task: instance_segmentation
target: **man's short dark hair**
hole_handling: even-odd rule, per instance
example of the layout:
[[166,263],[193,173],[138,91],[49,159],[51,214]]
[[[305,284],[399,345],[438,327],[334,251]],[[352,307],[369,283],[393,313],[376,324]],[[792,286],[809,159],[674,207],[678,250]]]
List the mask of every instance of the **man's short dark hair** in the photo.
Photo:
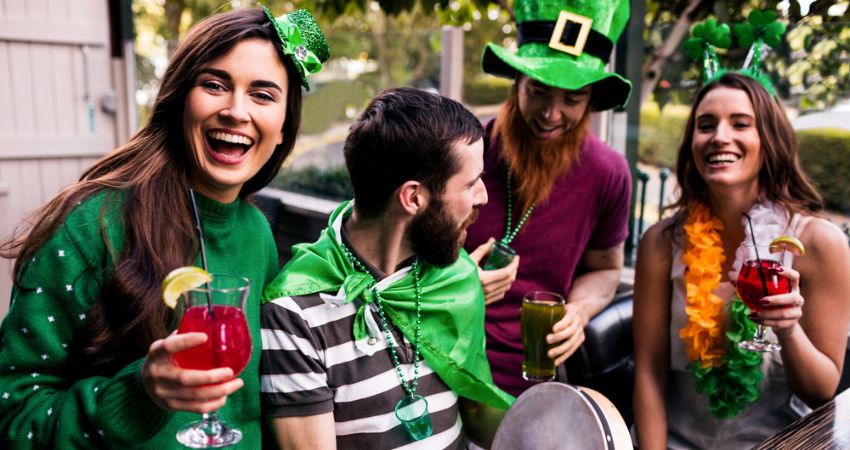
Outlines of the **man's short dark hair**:
[[482,138],[484,131],[478,119],[460,103],[438,95],[411,88],[395,88],[380,92],[355,122],[351,125],[344,149],[345,160],[353,187],[356,207],[360,213],[368,217],[374,217],[383,213],[394,191],[404,183],[410,180],[419,181],[435,194],[442,193],[449,178],[459,171],[457,159],[451,150],[456,142],[471,144]]

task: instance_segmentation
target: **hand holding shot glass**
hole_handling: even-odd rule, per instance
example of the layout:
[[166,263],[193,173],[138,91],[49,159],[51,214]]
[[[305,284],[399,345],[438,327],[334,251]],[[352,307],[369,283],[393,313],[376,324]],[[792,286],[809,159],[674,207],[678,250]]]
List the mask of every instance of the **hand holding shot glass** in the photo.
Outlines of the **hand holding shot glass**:
[[501,241],[495,241],[491,247],[490,252],[483,266],[483,270],[496,270],[505,267],[510,264],[516,255],[516,252],[507,244]]

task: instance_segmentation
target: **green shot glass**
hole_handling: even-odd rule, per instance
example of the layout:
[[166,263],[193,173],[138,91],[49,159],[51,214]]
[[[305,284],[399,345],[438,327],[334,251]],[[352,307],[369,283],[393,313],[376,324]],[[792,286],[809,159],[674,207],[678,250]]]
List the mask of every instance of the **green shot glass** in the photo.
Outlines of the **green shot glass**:
[[395,407],[395,416],[401,422],[412,439],[416,441],[429,437],[432,433],[432,426],[429,413],[427,400],[423,397],[418,395],[408,395],[401,400]]
[[483,266],[484,270],[495,270],[506,266],[511,263],[511,262],[516,255],[516,252],[509,246],[501,241],[497,241],[492,245],[491,250]]

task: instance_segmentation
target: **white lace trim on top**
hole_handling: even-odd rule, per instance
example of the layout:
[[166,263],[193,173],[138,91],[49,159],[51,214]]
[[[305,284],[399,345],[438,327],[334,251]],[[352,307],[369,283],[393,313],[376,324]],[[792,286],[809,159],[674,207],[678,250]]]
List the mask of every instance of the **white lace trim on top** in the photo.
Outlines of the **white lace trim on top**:
[[[793,231],[799,218],[799,214],[795,214],[790,220],[786,209],[782,206],[768,201],[754,205],[748,212],[752,223],[752,228],[755,232],[755,241],[760,245],[766,246],[775,238],[784,235],[793,235]],[[729,280],[736,280],[745,256],[742,242],[738,245],[735,255],[735,259],[727,275]],[[745,232],[745,238],[746,242],[752,242],[751,230],[747,218],[742,215],[742,222]],[[786,254],[785,260],[781,261],[782,265],[791,268],[793,255]]]

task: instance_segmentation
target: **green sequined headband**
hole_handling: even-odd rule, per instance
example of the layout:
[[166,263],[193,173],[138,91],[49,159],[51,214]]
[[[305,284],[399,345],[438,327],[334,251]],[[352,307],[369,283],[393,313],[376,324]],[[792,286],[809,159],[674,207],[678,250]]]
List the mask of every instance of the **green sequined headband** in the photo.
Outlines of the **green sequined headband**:
[[[786,24],[778,21],[775,11],[763,10],[754,10],[748,16],[747,22],[734,25],[734,33],[741,47],[750,47],[743,68],[734,72],[748,76],[754,79],[764,86],[771,95],[775,95],[775,89],[769,78],[761,69],[761,64],[763,56],[763,44],[775,49],[781,41],[781,36],[786,32]],[[725,73],[731,71],[721,67],[714,48],[730,48],[732,43],[729,25],[718,23],[716,19],[710,18],[693,26],[691,30],[691,37],[684,43],[685,51],[690,58],[696,60],[702,60],[704,84],[717,79]]]
[[263,5],[263,9],[271,22],[280,40],[279,44],[284,54],[289,56],[295,65],[301,78],[301,83],[307,91],[311,90],[306,75],[318,73],[322,67],[322,63],[329,58],[330,52],[325,37],[310,13],[305,10],[298,10],[275,18],[268,8]]

